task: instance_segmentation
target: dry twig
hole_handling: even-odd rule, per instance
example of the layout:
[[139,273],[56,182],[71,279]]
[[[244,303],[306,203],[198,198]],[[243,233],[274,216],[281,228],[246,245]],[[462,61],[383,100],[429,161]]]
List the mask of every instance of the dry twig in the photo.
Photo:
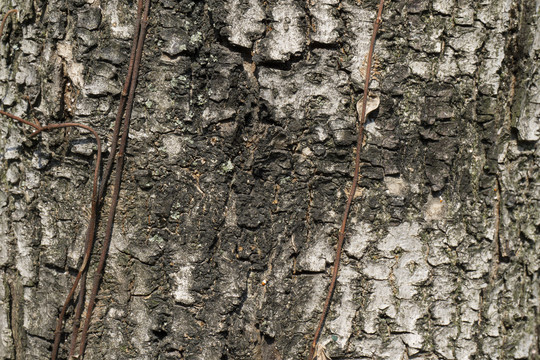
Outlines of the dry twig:
[[317,343],[325,321],[336,285],[342,249],[344,241],[347,220],[351,204],[355,194],[359,175],[360,161],[360,157],[363,141],[364,128],[366,117],[366,111],[368,99],[370,76],[375,42],[379,26],[382,20],[382,13],[384,0],[380,0],[377,17],[374,22],[373,32],[369,49],[366,70],[364,90],[359,125],[356,150],[355,167],[352,185],[347,201],[343,215],[341,227],[338,236],[338,242],[336,250],[336,255],[332,274],[332,278],[323,309],[317,328],[315,332],[314,339],[310,349],[309,360],[313,360],[317,347]]

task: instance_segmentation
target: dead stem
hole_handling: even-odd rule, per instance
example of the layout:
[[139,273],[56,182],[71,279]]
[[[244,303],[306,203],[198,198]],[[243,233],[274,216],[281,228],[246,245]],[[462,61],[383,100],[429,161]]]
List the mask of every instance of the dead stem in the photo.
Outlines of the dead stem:
[[[82,332],[79,353],[79,357],[83,358],[86,345],[87,336],[93,309],[95,305],[95,301],[103,273],[111,241],[116,208],[118,203],[121,181],[127,143],[129,127],[137,82],[138,73],[142,56],[142,50],[147,29],[150,0],[146,0],[144,11],[141,21],[140,32],[137,44],[133,66],[132,78],[129,87],[129,92],[126,104],[125,115],[122,128],[122,135],[118,152],[115,176],[112,198],[107,221],[105,238],[103,244],[98,267],[94,276],[93,285],[89,300],[84,324]],[[142,0],[139,0],[140,5]]]
[[[99,170],[101,165],[102,149],[100,137],[94,129],[84,124],[72,123],[68,123],[50,124],[45,126],[41,126],[38,121],[34,123],[7,112],[0,110],[0,114],[19,122],[34,128],[35,130],[29,137],[33,137],[44,131],[48,131],[63,128],[67,128],[76,127],[84,129],[92,133],[96,140],[97,144],[97,153],[96,164],[94,170],[91,204],[91,214],[87,230],[85,245],[85,249],[83,261],[78,273],[67,297],[56,324],[55,335],[55,340],[51,356],[53,360],[57,357],[63,320],[69,304],[77,288],[80,279],[83,277],[83,283],[81,286],[81,294],[84,294],[86,275],[86,271],[90,256],[95,236],[95,226],[97,221],[98,203],[99,199],[98,192]],[[12,14],[18,11],[14,9],[7,12],[4,16],[0,25],[0,38],[1,38],[7,17]]]
[[344,241],[347,220],[351,204],[353,200],[356,189],[359,176],[360,160],[360,155],[362,147],[367,104],[371,69],[375,42],[379,26],[382,20],[382,13],[384,0],[380,0],[377,16],[374,22],[373,32],[371,40],[366,70],[363,101],[359,124],[359,129],[356,150],[355,167],[352,185],[347,201],[343,216],[340,230],[338,236],[338,242],[336,250],[336,255],[332,274],[332,278],[323,309],[317,328],[315,332],[314,339],[310,349],[309,360],[313,360],[317,346],[317,343],[325,321],[336,285],[342,249]]
[[5,14],[0,25],[0,40],[2,36],[5,24],[9,15],[19,12],[18,11],[17,9],[11,9]]
[[[136,49],[138,43],[142,10],[142,0],[138,0],[138,5],[136,18],[129,64],[125,82],[121,95],[112,137],[111,148],[105,169],[102,174],[101,182],[99,187],[98,198],[99,203],[103,200],[116,155],[118,138],[128,92],[132,80]],[[76,348],[81,316],[84,309],[84,302],[86,286],[86,272],[81,279],[81,287],[79,292],[78,301],[75,311],[73,322],[72,336],[69,353],[69,359],[74,356]],[[88,239],[86,249],[91,248],[96,233],[92,233],[92,239]]]
[[[88,234],[92,233],[95,226],[97,215],[98,189],[99,171],[101,163],[102,151],[101,141],[96,131],[87,125],[75,123],[67,123],[51,124],[44,126],[30,122],[12,114],[0,110],[0,114],[17,121],[30,126],[36,129],[29,137],[33,137],[44,131],[48,131],[63,128],[78,127],[91,132],[96,139],[97,145],[97,151],[96,164],[94,170],[91,206],[92,207],[91,216],[88,227],[87,236],[87,244],[88,242]],[[79,281],[87,266],[90,256],[92,244],[88,246],[82,264],[59,317],[55,332],[55,345],[57,337],[59,340],[63,320],[68,305],[77,287]],[[58,346],[53,346],[52,358],[56,359],[58,350]]]

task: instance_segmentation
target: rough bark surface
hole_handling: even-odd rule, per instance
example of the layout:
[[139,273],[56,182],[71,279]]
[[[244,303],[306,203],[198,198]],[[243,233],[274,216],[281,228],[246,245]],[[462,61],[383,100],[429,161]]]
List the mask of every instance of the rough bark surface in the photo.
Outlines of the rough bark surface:
[[[145,46],[112,245],[90,331],[86,359],[305,359],[326,295],[340,220],[352,174],[356,128],[355,102],[362,96],[362,76],[377,0],[222,0],[188,1],[152,1],[149,32]],[[368,123],[359,190],[353,204],[337,288],[321,340],[332,359],[539,359],[540,189],[540,39],[539,0],[387,0],[375,52],[379,66],[371,86],[382,102]],[[56,318],[82,259],[96,143],[90,135],[76,131],[44,133],[29,141],[27,128],[2,117],[0,127],[0,357],[4,359],[46,359],[50,354]],[[25,118],[37,117],[42,124],[71,120],[95,127],[107,145],[127,65],[136,4],[127,0],[0,0],[1,14],[16,6],[19,17],[8,20],[0,48],[0,96],[3,109]],[[101,223],[95,253],[104,234]]]

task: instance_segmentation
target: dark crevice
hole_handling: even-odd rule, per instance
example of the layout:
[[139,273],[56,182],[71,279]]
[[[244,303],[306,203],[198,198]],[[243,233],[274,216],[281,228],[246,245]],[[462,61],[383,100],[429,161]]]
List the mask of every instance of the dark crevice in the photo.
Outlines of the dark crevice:
[[[220,241],[219,235],[216,234],[213,238],[210,244],[207,252],[208,256],[209,259],[213,259],[216,253],[219,249],[219,245]],[[220,225],[215,225],[221,227],[222,224],[218,224]],[[222,223],[226,220],[225,219],[224,217]]]
[[[8,300],[8,310],[9,308],[8,319],[9,328],[11,331],[11,339],[14,345],[15,345],[15,335],[13,329],[14,325],[13,316],[13,298],[11,288],[11,284],[8,283],[6,287],[5,285],[6,291],[6,296]],[[17,350],[15,346],[13,348],[13,358],[16,359],[17,357]]]
[[160,341],[164,339],[168,334],[168,333],[166,330],[162,329],[155,329],[157,330],[152,330],[152,334]]
[[77,275],[78,271],[78,268],[73,268],[69,267],[66,269],[65,267],[50,263],[43,263],[43,266],[46,268],[54,271],[61,274],[65,273],[66,271],[70,273],[70,275],[74,275],[73,276]]
[[259,55],[254,55],[253,58],[257,65],[276,70],[285,71],[291,71],[296,63],[300,62],[304,58],[303,55],[291,55],[288,61],[279,61],[262,59]]
[[45,342],[51,342],[50,338],[42,336],[37,334],[27,333],[27,336],[30,337],[34,338],[39,339]]
[[311,51],[317,49],[330,50],[339,52],[341,48],[341,45],[337,43],[329,43],[331,44],[313,41],[308,45],[309,51]]
[[299,276],[303,275],[306,276],[313,276],[322,274],[326,274],[326,271],[319,271],[301,270],[299,271],[297,270],[294,275]]
[[208,15],[213,30],[214,36],[217,42],[231,51],[237,53],[241,55],[243,59],[249,62],[252,62],[252,49],[239,46],[228,41],[228,39],[220,33],[219,29],[215,26],[216,22],[213,18],[212,14],[209,10]]
[[536,141],[529,141],[521,139],[520,140],[518,128],[513,127],[510,129],[510,133],[511,139],[517,142],[518,147],[520,147],[520,150],[525,151],[534,151],[536,147]]

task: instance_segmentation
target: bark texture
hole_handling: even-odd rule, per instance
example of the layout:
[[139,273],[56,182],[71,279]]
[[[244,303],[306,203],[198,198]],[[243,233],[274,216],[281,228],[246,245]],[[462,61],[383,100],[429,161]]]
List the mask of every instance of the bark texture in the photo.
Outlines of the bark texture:
[[[112,244],[90,332],[85,359],[305,359],[326,294],[341,215],[352,176],[356,130],[356,103],[362,96],[363,67],[378,1],[328,0],[154,0],[151,6],[150,25],[144,51]],[[387,0],[375,52],[378,65],[371,87],[382,102],[368,123],[359,190],[353,204],[337,288],[321,340],[332,359],[539,359],[540,189],[540,39],[539,0]],[[96,144],[89,134],[73,130],[44,133],[30,141],[27,128],[2,117],[0,131],[0,359],[46,359],[50,354],[56,318],[82,259]],[[25,118],[38,118],[42,124],[71,120],[93,126],[108,145],[127,64],[136,3],[126,0],[0,0],[2,15],[15,6],[20,12],[8,21],[0,47],[0,96],[3,109]],[[102,220],[94,253],[98,252],[103,233]]]

